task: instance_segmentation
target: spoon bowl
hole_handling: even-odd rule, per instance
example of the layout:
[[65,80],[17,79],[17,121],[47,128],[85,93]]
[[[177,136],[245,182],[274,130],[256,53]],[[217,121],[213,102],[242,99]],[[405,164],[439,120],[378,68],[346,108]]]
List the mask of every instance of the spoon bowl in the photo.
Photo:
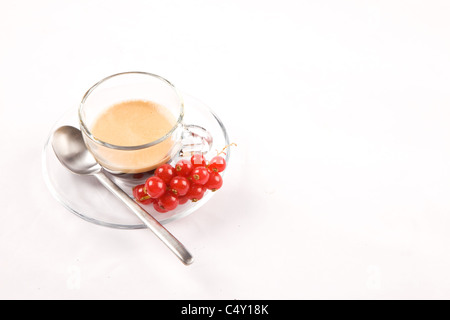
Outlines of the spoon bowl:
[[64,126],[59,128],[53,133],[52,142],[52,146],[59,161],[67,168],[74,173],[82,175],[85,174],[94,174],[101,171],[101,166],[96,161],[92,154],[88,151],[82,137],[80,130],[70,126]]

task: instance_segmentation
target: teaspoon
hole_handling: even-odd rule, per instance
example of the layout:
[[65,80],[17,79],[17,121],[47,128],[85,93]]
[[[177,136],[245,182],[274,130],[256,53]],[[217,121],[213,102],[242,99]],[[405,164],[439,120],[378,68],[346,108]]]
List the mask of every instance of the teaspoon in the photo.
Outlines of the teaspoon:
[[63,126],[54,131],[52,138],[52,146],[55,153],[60,162],[72,172],[79,175],[93,175],[99,180],[101,184],[121,200],[128,208],[132,210],[141,221],[186,265],[193,263],[193,257],[181,243],[165,228],[152,216],[138,205],[133,199],[106,176],[101,167],[87,148],[85,144],[80,130],[71,126]]

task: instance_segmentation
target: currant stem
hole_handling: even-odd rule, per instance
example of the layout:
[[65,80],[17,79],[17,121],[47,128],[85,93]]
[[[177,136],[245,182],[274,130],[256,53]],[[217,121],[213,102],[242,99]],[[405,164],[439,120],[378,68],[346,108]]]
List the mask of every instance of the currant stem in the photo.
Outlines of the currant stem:
[[232,143],[226,146],[219,152],[217,150],[215,151],[218,152],[217,155],[218,157],[221,154],[227,155],[226,154],[225,150],[230,147],[233,146],[237,146],[237,144],[236,143]]

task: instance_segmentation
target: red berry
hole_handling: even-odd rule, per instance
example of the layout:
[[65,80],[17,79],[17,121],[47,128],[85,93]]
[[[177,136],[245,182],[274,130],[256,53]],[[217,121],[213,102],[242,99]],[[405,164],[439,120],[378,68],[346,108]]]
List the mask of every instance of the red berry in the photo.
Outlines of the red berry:
[[179,176],[188,176],[192,170],[193,166],[191,162],[191,161],[185,159],[179,160],[175,166],[175,174]]
[[206,184],[205,185],[206,188],[210,190],[215,191],[221,188],[223,184],[223,182],[222,178],[220,174],[216,172],[211,172],[208,180]]
[[155,175],[163,180],[165,184],[169,184],[171,180],[175,175],[175,170],[171,165],[167,164],[163,164],[155,170]]
[[145,181],[145,186],[147,194],[152,198],[158,198],[163,195],[166,189],[166,186],[162,179],[158,177],[154,176],[149,178]]
[[136,201],[143,204],[148,204],[152,203],[153,199],[147,194],[145,184],[141,184],[134,187],[132,191],[133,191],[133,195]]
[[194,154],[191,158],[191,162],[194,168],[200,166],[206,167],[206,160],[202,154]]
[[182,205],[186,203],[189,199],[190,198],[186,195],[187,196],[182,196],[178,198],[179,204],[180,205]]
[[195,202],[201,199],[203,196],[206,190],[206,189],[204,186],[195,184],[191,184],[191,185],[187,194],[186,193],[186,197],[187,197],[194,202]]
[[216,156],[212,158],[209,163],[208,168],[210,172],[222,172],[225,170],[226,166],[226,160],[222,157],[220,156]]
[[158,202],[154,202],[153,205],[154,208],[157,212],[164,213],[168,212],[169,210],[166,209],[159,206]]
[[187,178],[180,176],[176,176],[171,180],[169,185],[169,189],[173,194],[178,196],[182,196],[186,195],[186,194],[189,189],[190,184]]
[[178,198],[170,192],[168,192],[159,198],[158,203],[158,204],[160,207],[169,211],[174,209],[178,206],[179,202],[178,203]]
[[205,166],[200,166],[198,167],[194,167],[194,168],[189,176],[189,180],[193,183],[201,185],[203,185],[208,181],[209,177],[209,173]]

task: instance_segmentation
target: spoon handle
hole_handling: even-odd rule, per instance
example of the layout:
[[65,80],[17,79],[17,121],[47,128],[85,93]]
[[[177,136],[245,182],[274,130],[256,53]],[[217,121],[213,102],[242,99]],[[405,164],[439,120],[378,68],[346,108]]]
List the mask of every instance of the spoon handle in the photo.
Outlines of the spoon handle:
[[132,198],[121,189],[101,171],[95,174],[96,178],[110,191],[126,204],[137,216],[165,245],[169,247],[172,251],[186,266],[193,262],[193,257],[187,250],[182,243],[181,243],[151,215],[140,207]]

